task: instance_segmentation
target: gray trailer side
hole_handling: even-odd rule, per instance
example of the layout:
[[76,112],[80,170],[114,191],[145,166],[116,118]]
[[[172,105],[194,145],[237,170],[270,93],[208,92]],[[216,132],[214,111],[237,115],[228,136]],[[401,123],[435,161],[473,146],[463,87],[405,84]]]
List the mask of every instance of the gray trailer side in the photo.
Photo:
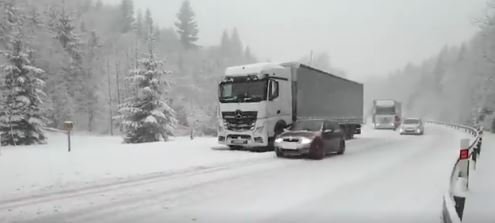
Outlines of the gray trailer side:
[[303,64],[295,63],[284,64],[291,67],[292,73],[293,115],[293,119],[326,119],[336,121],[349,131],[356,133],[360,133],[360,128],[363,121],[363,85],[359,83],[339,77]]

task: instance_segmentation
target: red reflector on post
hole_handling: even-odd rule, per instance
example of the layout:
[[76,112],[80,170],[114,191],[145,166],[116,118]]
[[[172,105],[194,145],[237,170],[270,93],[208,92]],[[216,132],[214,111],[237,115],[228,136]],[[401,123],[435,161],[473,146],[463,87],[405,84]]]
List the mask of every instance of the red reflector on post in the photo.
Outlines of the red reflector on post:
[[469,159],[469,149],[461,149],[460,152],[460,160],[464,160]]

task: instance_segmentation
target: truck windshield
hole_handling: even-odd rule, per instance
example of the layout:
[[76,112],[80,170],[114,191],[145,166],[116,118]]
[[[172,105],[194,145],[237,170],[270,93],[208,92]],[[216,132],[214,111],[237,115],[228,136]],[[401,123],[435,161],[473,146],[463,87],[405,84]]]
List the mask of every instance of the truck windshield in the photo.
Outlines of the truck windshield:
[[297,121],[292,125],[291,130],[294,131],[320,131],[322,127],[323,121],[319,120],[305,120],[303,121]]
[[394,115],[395,113],[395,107],[378,107],[377,105],[376,110],[376,114],[381,115]]
[[220,84],[220,97],[219,95],[220,102],[225,103],[252,102],[257,102],[261,101],[266,100],[267,89],[267,85],[268,81],[266,80],[258,80],[254,81],[230,82],[225,82]]

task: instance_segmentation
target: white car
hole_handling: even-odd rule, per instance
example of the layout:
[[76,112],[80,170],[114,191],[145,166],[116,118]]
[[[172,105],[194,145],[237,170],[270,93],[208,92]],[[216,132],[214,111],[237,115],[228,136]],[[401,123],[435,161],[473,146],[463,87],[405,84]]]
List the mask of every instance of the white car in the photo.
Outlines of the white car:
[[418,118],[405,118],[402,122],[399,131],[401,135],[423,135],[424,133],[424,124],[422,120]]

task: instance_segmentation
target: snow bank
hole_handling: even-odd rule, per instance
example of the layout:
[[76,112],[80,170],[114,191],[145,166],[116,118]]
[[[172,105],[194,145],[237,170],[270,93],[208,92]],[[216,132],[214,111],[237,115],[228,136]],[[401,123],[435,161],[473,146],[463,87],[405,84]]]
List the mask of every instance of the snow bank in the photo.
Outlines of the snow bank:
[[63,187],[72,184],[84,184],[107,179],[112,180],[138,175],[177,170],[215,164],[268,157],[274,156],[272,153],[253,153],[242,151],[230,151],[218,145],[215,138],[195,138],[193,142],[187,137],[172,138],[170,142],[163,142],[143,144],[122,144],[122,137],[102,137],[86,135],[76,135],[72,137],[72,152],[67,152],[67,140],[65,135],[56,133],[49,134],[50,144],[27,147],[0,147],[0,178],[2,182],[0,186],[0,199],[44,189]]

